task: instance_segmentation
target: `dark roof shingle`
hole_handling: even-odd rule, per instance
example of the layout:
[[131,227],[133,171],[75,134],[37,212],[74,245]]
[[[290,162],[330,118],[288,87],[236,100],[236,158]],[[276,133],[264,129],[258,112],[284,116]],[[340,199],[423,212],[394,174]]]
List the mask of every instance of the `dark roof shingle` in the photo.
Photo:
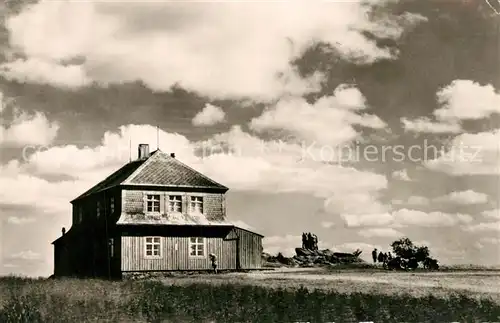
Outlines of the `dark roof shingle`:
[[119,185],[138,169],[146,160],[137,160],[128,163],[124,165],[116,171],[103,180],[73,200],[74,201],[106,189]]
[[214,181],[172,157],[163,153],[159,153],[159,155],[154,156],[141,170],[134,174],[127,180],[127,184],[158,185],[184,186],[189,187],[207,187],[225,189],[226,187]]
[[212,180],[206,176],[184,164],[173,157],[158,150],[150,155],[147,159],[133,161],[126,164],[106,178],[73,200],[75,201],[103,190],[124,184],[131,185],[174,186],[200,188],[214,188],[227,190],[228,188]]

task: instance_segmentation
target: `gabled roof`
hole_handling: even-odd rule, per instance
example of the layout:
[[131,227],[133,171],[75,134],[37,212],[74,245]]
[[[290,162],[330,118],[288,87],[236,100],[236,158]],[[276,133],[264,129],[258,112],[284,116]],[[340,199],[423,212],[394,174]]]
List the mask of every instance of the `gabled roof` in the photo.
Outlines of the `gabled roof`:
[[145,159],[133,161],[126,164],[99,183],[72,201],[72,202],[101,191],[114,187],[122,185],[139,185],[192,188],[214,188],[227,191],[228,188],[216,182],[173,157],[165,153],[158,149]]

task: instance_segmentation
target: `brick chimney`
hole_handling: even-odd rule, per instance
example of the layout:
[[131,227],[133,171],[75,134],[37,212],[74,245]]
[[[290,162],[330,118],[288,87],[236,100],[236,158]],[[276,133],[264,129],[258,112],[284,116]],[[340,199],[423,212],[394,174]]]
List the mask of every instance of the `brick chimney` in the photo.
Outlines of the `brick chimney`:
[[139,144],[138,149],[138,159],[144,159],[149,157],[149,145],[147,144]]

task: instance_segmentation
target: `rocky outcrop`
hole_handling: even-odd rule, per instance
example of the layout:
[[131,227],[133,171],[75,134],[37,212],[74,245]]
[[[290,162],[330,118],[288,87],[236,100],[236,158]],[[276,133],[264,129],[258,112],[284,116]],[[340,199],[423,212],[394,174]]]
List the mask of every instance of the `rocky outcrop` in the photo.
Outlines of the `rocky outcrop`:
[[340,264],[362,263],[365,262],[358,257],[362,252],[358,250],[353,253],[346,253],[334,252],[328,249],[320,250],[313,250],[302,248],[295,248],[296,255],[290,258],[284,257],[280,252],[277,256],[273,256],[263,253],[263,261],[271,266],[276,265],[280,265],[296,267],[311,267],[326,266]]

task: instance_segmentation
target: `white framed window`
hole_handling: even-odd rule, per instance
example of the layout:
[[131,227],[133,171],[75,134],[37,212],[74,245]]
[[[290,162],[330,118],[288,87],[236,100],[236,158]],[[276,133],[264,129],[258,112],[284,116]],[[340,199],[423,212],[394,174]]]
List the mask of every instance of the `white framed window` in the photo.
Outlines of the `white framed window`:
[[201,196],[191,196],[190,199],[190,212],[193,213],[198,213],[202,214],[203,212],[203,197]]
[[110,197],[110,214],[113,214],[115,209],[115,201],[114,197]]
[[99,200],[96,204],[96,215],[98,219],[100,216],[101,206]]
[[180,195],[170,195],[169,198],[169,212],[180,213],[182,213],[182,196]]
[[146,212],[151,213],[159,213],[160,211],[160,194],[148,194],[146,197]]
[[160,258],[162,257],[161,248],[161,238],[159,237],[145,237],[145,256],[148,258]]
[[206,247],[205,244],[205,238],[201,237],[191,237],[190,240],[190,256],[193,257],[205,257],[205,251]]

